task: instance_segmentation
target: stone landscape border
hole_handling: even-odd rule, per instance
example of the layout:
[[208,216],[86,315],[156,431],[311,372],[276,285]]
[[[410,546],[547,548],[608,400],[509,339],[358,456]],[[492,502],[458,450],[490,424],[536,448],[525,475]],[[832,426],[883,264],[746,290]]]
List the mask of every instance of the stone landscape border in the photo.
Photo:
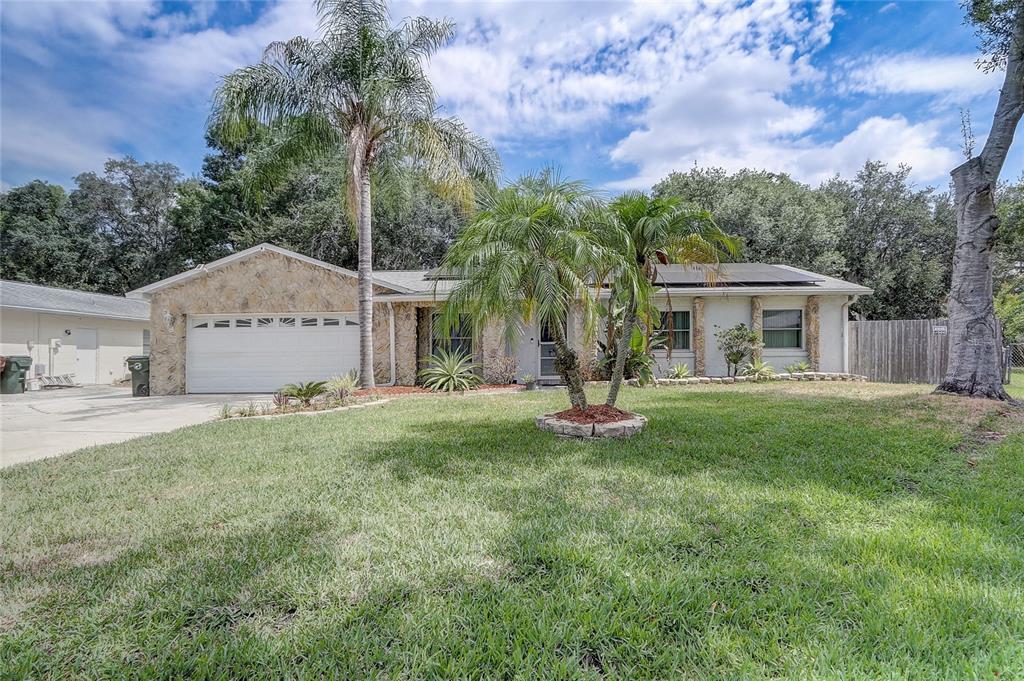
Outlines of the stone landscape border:
[[[784,372],[775,374],[768,378],[762,377],[759,381],[751,376],[721,377],[691,377],[676,379],[656,379],[652,385],[682,385],[751,383],[777,381],[841,381],[864,382],[868,380],[866,376],[847,373],[825,372],[802,372],[788,373]],[[629,379],[628,384],[634,386],[638,385],[636,379]]]
[[592,424],[575,422],[557,418],[554,414],[542,414],[536,418],[536,427],[563,437],[584,438],[615,438],[628,437],[638,434],[643,430],[647,423],[646,417],[635,413],[632,418],[613,422]]

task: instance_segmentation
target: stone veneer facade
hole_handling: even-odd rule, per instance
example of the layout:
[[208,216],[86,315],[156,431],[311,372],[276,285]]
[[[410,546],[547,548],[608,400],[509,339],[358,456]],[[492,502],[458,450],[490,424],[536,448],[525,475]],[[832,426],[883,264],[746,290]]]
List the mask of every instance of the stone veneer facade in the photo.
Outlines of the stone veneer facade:
[[693,300],[693,318],[692,322],[693,330],[694,372],[695,376],[704,376],[706,371],[706,361],[705,356],[706,350],[704,308],[705,302],[703,297],[695,297]]
[[[763,305],[761,296],[751,296],[751,326],[753,331],[757,334],[758,338],[763,338]],[[752,360],[760,360],[762,355],[761,349],[759,346],[752,354]]]
[[820,300],[818,296],[813,295],[806,297],[805,308],[805,317],[806,335],[805,344],[809,363],[815,372],[820,371],[821,360],[820,337]]
[[[263,251],[240,261],[154,292],[151,299],[151,392],[154,396],[185,393],[187,315],[192,314],[208,314],[326,312],[356,312],[357,282],[354,277],[270,251]],[[410,303],[395,303],[396,357],[396,379],[412,384],[415,378],[415,310]],[[387,303],[375,303],[373,324],[375,377],[378,382],[390,381],[390,323]],[[387,288],[376,292],[390,292]]]

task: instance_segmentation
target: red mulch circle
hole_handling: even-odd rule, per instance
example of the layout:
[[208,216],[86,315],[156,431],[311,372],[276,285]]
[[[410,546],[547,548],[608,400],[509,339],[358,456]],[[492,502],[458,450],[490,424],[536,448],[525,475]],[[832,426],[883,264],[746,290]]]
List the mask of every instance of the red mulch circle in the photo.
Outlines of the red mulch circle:
[[554,417],[571,422],[584,424],[609,423],[632,419],[634,414],[617,408],[605,405],[591,405],[585,411],[575,407],[553,414]]
[[[433,393],[429,389],[419,386],[383,386],[370,389],[361,389],[354,392],[354,396],[361,397],[371,395],[382,395],[386,396],[420,394],[443,394],[441,393]],[[477,387],[475,391],[483,391],[506,390],[513,391],[520,390],[524,387],[516,384],[485,384]],[[470,394],[474,391],[466,391]]]

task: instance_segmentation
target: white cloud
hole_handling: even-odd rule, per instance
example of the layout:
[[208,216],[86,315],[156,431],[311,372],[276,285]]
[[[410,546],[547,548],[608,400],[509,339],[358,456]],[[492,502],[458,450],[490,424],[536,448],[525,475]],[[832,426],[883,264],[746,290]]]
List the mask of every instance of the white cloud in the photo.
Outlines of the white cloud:
[[[635,2],[631,3],[493,4],[450,6],[462,26],[475,27],[461,34],[454,45],[440,52],[431,63],[431,75],[443,101],[477,130],[500,139],[515,139],[526,133],[539,139],[559,136],[598,124],[619,122],[623,109],[641,109],[701,80],[703,71],[729,55],[744,60],[755,53],[784,89],[798,80],[811,80],[819,76],[802,57],[828,41],[831,28],[831,5],[825,2],[813,7],[782,2],[683,4]],[[718,68],[718,77],[727,90],[734,79],[745,83],[748,74]],[[752,71],[761,71],[761,64],[748,63]],[[711,86],[701,96],[713,95]],[[796,117],[806,121],[806,111]],[[474,30],[484,24],[487,31]]]
[[[670,171],[698,164],[785,170],[806,181],[817,181],[838,172],[851,175],[867,158],[914,165],[914,177],[924,182],[941,178],[957,160],[957,153],[941,143],[939,123],[895,115],[839,111],[853,119],[840,122],[829,102],[806,98],[808,91],[857,96],[861,101],[912,94],[969,99],[998,88],[997,78],[978,72],[972,56],[892,55],[838,64],[819,64],[819,50],[830,41],[834,17],[842,13],[830,2],[810,3],[780,0],[715,0],[699,4],[632,0],[620,2],[430,2],[415,0],[394,5],[393,16],[452,16],[458,24],[458,37],[432,60],[430,72],[444,107],[507,149],[529,156],[569,147],[575,161],[615,167],[631,177],[609,186],[648,187]],[[194,3],[170,14],[155,2],[7,2],[3,11],[3,37],[6,49],[55,70],[64,58],[57,47],[75,46],[113,74],[102,84],[114,91],[107,102],[73,97],[52,87],[15,90],[5,75],[3,155],[7,161],[69,174],[97,166],[119,147],[160,137],[159,113],[173,107],[202,107],[222,74],[258,60],[268,42],[315,33],[316,23],[309,0],[260,5],[259,19],[231,29],[209,25],[215,2]],[[822,133],[845,125],[839,138]]]
[[177,95],[192,93],[208,96],[220,77],[239,67],[259,61],[264,48],[272,41],[288,39],[297,35],[314,35],[316,31],[316,19],[310,2],[285,2],[272,6],[254,23],[230,30],[218,28],[206,28],[196,31],[181,31],[135,44],[133,52],[140,82],[151,88]]
[[[81,172],[100,168],[108,157],[115,155],[118,142],[129,138],[135,130],[131,121],[105,108],[77,105],[68,100],[64,92],[39,83],[21,83],[5,99],[2,144],[0,151],[3,161],[5,181],[10,164],[18,164],[35,169],[38,175],[53,181],[66,181]],[[39,103],[46,102],[45,110]]]
[[976,67],[977,56],[973,54],[934,56],[910,54],[897,54],[881,57],[877,57],[850,65],[838,85],[847,91],[874,94],[944,94],[963,99],[998,90],[1001,78],[1001,73],[985,73]]

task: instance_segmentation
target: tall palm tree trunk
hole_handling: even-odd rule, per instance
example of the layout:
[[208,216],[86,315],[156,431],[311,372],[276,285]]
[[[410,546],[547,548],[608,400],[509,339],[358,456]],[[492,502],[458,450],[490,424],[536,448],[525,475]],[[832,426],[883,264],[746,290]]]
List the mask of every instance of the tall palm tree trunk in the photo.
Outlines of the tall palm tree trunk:
[[995,209],[995,188],[1017,126],[1024,113],[1024,10],[1017,9],[1014,31],[1006,66],[1006,73],[989,135],[981,154],[954,169],[952,173],[957,222],[957,240],[954,257],[949,316],[950,356],[946,376],[935,392],[1010,401],[1002,383],[1000,342],[993,298],[992,251],[999,222]]
[[632,333],[636,322],[636,302],[634,293],[630,293],[626,308],[624,312],[622,329],[616,344],[616,357],[610,381],[606,402],[607,406],[615,406],[617,398],[624,376],[624,372],[628,355],[631,350]]
[[560,323],[555,323],[550,325],[556,352],[555,363],[556,368],[564,380],[572,406],[584,410],[589,408],[584,390],[577,353],[569,347],[564,330],[564,326]]
[[358,305],[360,332],[360,381],[363,388],[375,388],[373,334],[373,300],[371,198],[370,174],[365,167],[360,170],[360,176],[356,178],[358,197],[356,202],[358,245]]

